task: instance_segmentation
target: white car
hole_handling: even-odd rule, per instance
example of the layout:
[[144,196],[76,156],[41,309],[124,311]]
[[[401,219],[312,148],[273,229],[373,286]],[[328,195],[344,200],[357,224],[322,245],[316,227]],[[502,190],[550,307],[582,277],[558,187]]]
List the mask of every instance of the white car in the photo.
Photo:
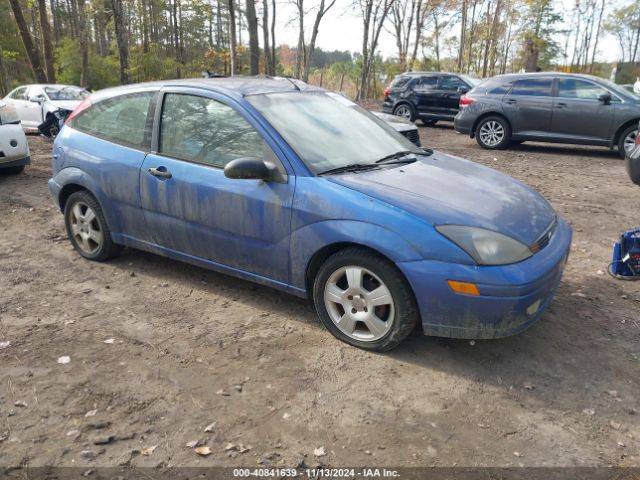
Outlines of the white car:
[[59,110],[72,111],[89,95],[88,91],[77,86],[49,84],[32,85],[20,86],[9,93],[2,101],[14,106],[24,129],[29,130],[37,130],[38,126],[45,122],[48,116]]
[[0,174],[17,174],[22,172],[25,166],[30,163],[30,153],[26,137],[21,125],[15,109],[12,105],[8,105],[0,100]]

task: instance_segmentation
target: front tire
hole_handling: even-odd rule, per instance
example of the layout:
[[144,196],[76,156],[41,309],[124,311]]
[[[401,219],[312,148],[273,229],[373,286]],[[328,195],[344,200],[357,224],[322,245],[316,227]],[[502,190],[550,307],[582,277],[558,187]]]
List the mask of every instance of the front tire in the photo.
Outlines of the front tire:
[[118,255],[123,248],[112,241],[110,231],[101,208],[94,196],[87,191],[79,191],[74,193],[67,199],[64,211],[65,227],[69,238],[76,251],[85,258],[96,261],[103,261]]
[[393,115],[399,116],[405,118],[413,123],[415,121],[416,117],[415,109],[409,104],[404,103],[394,107],[393,111]]
[[481,120],[476,129],[475,134],[477,143],[484,149],[495,150],[504,149],[509,145],[511,134],[511,130],[509,124],[504,118],[497,116],[490,116]]
[[422,124],[428,127],[429,127],[433,126],[437,124],[438,120],[432,120],[426,119],[428,120],[422,119]]
[[406,279],[393,264],[373,252],[355,247],[351,247],[340,251],[328,258],[318,271],[314,283],[313,294],[315,307],[322,323],[335,337],[353,346],[374,351],[387,351],[397,346],[414,329],[419,317],[418,308],[412,291]]
[[638,132],[638,125],[631,125],[622,132],[619,138],[618,143],[618,149],[619,155],[623,158],[625,158],[627,149],[633,147],[635,143]]

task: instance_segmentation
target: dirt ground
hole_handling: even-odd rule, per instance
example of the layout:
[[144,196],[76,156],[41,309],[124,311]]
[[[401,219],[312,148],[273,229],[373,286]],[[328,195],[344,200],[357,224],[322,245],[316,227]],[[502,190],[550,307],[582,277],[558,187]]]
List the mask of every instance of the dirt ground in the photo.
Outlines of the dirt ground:
[[[66,238],[62,218],[49,197],[46,183],[50,175],[50,142],[30,136],[33,163],[22,175],[0,177],[0,340],[11,344],[0,349],[0,466],[84,465],[187,466],[329,465],[334,466],[546,466],[603,465],[640,466],[640,283],[615,281],[605,273],[616,235],[639,223],[640,189],[628,182],[621,159],[604,149],[526,144],[505,152],[482,151],[472,139],[456,134],[448,124],[432,128],[420,127],[423,144],[500,169],[538,189],[574,227],[574,242],[564,280],[549,311],[529,330],[512,338],[475,342],[424,337],[418,330],[391,354],[373,354],[345,345],[323,330],[308,302],[263,287],[145,253],[128,250],[117,259],[99,265],[79,258]],[[197,441],[213,451],[205,458],[184,444]],[[62,356],[71,357],[68,364],[57,363]]]

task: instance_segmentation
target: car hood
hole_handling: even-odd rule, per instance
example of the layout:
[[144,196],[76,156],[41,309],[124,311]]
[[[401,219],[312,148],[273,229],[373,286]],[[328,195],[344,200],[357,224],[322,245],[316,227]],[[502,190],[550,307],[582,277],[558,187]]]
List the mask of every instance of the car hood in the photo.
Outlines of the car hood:
[[62,109],[72,111],[82,102],[80,101],[49,101],[48,103],[57,109]]
[[473,162],[434,151],[430,157],[421,156],[415,163],[377,170],[325,177],[329,180],[383,201],[435,225],[445,224],[466,225],[489,229],[509,236],[527,245],[539,239],[556,215],[554,210],[542,196],[526,185],[497,171]]

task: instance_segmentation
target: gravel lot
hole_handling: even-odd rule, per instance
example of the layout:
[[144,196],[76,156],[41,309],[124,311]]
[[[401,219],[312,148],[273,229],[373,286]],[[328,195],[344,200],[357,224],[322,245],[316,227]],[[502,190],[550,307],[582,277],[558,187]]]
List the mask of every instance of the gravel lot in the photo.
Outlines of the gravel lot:
[[[309,303],[270,289],[138,251],[129,251],[104,265],[81,260],[66,239],[62,219],[48,195],[50,142],[30,136],[33,163],[22,175],[0,177],[0,340],[11,344],[0,350],[0,467],[23,465],[241,466],[277,465],[388,466],[544,466],[603,465],[640,466],[640,283],[616,281],[604,273],[611,256],[612,243],[621,231],[639,224],[640,189],[630,184],[618,155],[602,149],[528,144],[503,152],[482,151],[473,140],[456,134],[448,125],[420,129],[424,144],[502,170],[539,190],[574,227],[574,242],[564,280],[549,311],[529,330],[513,338],[478,342],[423,337],[418,330],[391,354],[374,354],[346,346],[322,329]],[[204,458],[184,444],[197,441],[213,452]],[[56,363],[61,356],[70,356],[68,364]]]

